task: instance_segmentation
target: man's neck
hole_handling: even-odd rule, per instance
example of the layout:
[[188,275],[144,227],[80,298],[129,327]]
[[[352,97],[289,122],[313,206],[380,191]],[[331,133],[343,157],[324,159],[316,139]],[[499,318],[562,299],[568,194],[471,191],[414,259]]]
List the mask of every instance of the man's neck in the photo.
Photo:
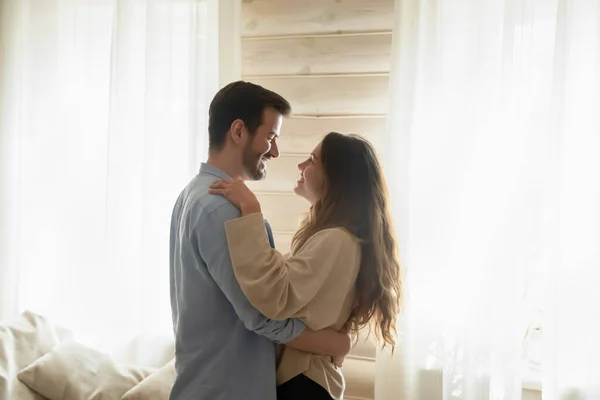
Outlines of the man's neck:
[[233,179],[244,179],[243,167],[232,162],[232,156],[222,152],[220,153],[209,153],[209,155],[206,163],[219,169],[223,171]]

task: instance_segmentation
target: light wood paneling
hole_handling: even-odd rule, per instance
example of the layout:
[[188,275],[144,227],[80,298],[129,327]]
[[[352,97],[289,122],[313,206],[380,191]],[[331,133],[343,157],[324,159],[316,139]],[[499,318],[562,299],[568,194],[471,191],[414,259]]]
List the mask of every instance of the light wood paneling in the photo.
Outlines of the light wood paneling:
[[[388,110],[388,74],[390,70],[391,36],[394,20],[394,0],[243,0],[242,7],[243,30],[242,51],[242,75],[248,80],[280,93],[290,101],[294,116],[284,121],[281,136],[278,141],[281,157],[269,162],[267,178],[263,181],[249,183],[261,202],[263,212],[273,228],[276,246],[282,253],[289,251],[292,237],[301,219],[309,208],[308,202],[292,193],[299,175],[297,166],[328,132],[357,133],[372,142],[377,151],[383,151],[386,124],[385,115]],[[349,399],[374,399],[375,346],[372,338],[367,340],[366,332],[345,361],[343,369],[346,380],[345,396]]]
[[334,131],[346,134],[358,134],[369,140],[378,151],[382,151],[383,141],[385,137],[386,121],[385,117],[358,117],[328,118],[289,118],[284,120],[281,131],[281,135],[278,141],[279,148],[282,153],[309,154],[328,132]]
[[242,74],[250,76],[279,75],[329,74],[354,73],[390,72],[392,34],[390,32],[381,34],[353,35],[342,35],[298,37],[271,39],[247,39],[242,41]]
[[291,248],[291,242],[293,237],[293,233],[285,232],[281,232],[275,231],[277,232],[273,232],[275,244],[275,247],[280,253],[285,254],[289,252]]
[[359,341],[352,349],[350,354],[355,357],[358,357],[368,359],[375,360],[376,354],[376,347],[374,335],[368,336],[368,333],[365,327],[364,332],[360,332]]
[[302,198],[293,194],[288,194],[264,193],[258,192],[256,195],[261,204],[262,211],[274,231],[285,232],[291,233],[295,232],[303,216],[309,210],[309,203]]
[[541,390],[526,390],[524,389],[522,393],[522,400],[542,400]]
[[383,115],[387,112],[388,104],[387,99],[388,75],[376,75],[338,76],[330,76],[324,75],[305,77],[279,77],[271,78],[247,77],[248,80],[280,94],[286,98],[291,104],[293,114],[300,115]]
[[242,36],[289,35],[294,34],[317,33],[350,32],[374,30],[392,30],[394,22],[394,0],[243,0],[242,7],[243,23]]
[[276,159],[273,159],[268,162],[267,171],[267,177],[261,181],[248,182],[248,186],[254,191],[269,191],[284,192],[292,194],[300,175],[297,164],[306,159],[306,156],[282,156]]
[[346,383],[346,387],[345,396],[352,397],[370,399],[374,399],[374,389],[375,365],[374,361],[348,358],[344,362],[342,369]]

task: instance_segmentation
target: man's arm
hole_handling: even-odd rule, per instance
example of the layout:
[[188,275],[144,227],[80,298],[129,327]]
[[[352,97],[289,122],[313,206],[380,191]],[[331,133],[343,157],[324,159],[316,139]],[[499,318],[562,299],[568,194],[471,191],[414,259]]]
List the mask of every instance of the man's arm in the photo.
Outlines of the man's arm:
[[224,203],[215,210],[200,217],[193,230],[194,238],[197,242],[200,255],[206,264],[209,272],[225,296],[232,305],[236,313],[247,329],[278,343],[287,343],[298,337],[304,331],[306,326],[302,321],[295,319],[290,319],[279,321],[270,320],[253,307],[243,293],[234,275],[228,248],[225,230],[225,221],[239,217],[239,210],[229,203]]
[[346,333],[336,331],[330,328],[328,328],[318,331],[313,331],[307,328],[303,333],[285,345],[305,352],[322,355],[328,355],[335,357],[343,358],[350,352],[352,345],[352,340],[350,335]]

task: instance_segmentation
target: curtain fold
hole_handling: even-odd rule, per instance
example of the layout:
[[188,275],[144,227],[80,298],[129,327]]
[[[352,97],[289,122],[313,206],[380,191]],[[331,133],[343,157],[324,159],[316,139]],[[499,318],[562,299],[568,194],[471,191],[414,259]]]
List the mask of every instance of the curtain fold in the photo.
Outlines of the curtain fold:
[[218,60],[215,56],[218,40],[218,26],[212,15],[215,5],[209,1],[85,0],[7,0],[2,2],[2,60],[0,88],[1,170],[0,190],[2,202],[0,249],[1,281],[0,318],[9,317],[27,308],[75,330],[78,338],[108,350],[141,334],[172,335],[168,267],[169,224],[172,207],[181,188],[194,176],[207,150],[207,110],[218,81]]
[[386,351],[377,354],[376,399],[521,399],[523,380],[544,380],[544,399],[591,398],[598,395],[598,324],[591,316],[600,313],[600,303],[592,287],[599,278],[600,257],[595,243],[600,242],[600,192],[598,184],[600,127],[598,123],[600,66],[599,62],[600,2],[580,0],[397,0],[386,162],[405,268],[406,306],[400,323],[402,349],[394,359]]
[[543,330],[546,341],[544,351],[544,400],[565,399],[600,399],[600,341],[600,320],[592,316],[600,315],[600,295],[596,287],[600,279],[600,181],[597,176],[600,169],[600,72],[600,1],[560,0],[558,5],[551,114],[551,128],[549,132],[549,157],[552,161],[546,181],[548,203],[547,232],[545,247],[547,253],[544,320]]

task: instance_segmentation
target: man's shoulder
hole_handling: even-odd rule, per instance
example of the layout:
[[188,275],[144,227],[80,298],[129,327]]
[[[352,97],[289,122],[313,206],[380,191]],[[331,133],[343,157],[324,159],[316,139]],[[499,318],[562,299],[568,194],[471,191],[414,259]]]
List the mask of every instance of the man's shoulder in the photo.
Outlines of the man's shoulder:
[[208,177],[200,176],[184,190],[185,194],[188,212],[195,215],[195,219],[200,220],[226,221],[240,216],[240,212],[231,202],[221,195],[214,195],[209,193],[209,187],[213,180]]
[[213,221],[217,221],[224,222],[231,219],[239,218],[241,214],[240,210],[236,207],[224,197],[220,195],[214,195],[207,192],[205,196],[202,200],[207,203],[207,207],[205,209],[205,216]]

